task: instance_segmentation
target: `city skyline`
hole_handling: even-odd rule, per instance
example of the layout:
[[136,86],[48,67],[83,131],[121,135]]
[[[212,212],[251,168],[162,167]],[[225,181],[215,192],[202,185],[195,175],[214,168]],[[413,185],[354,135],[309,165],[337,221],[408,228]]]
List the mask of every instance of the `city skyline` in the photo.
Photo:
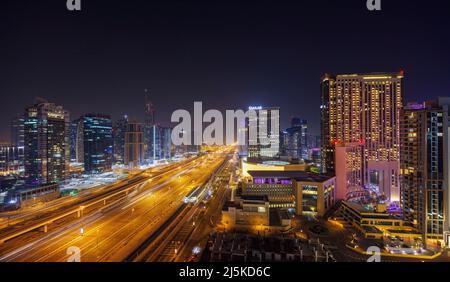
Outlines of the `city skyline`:
[[[373,0],[322,1],[262,0],[170,0],[153,3],[148,0],[60,0],[56,1],[6,0],[0,15],[0,94],[3,100],[0,115],[0,262],[174,262],[174,276],[226,277],[226,264],[232,264],[230,278],[262,278],[271,268],[278,277],[276,262],[284,262],[291,272],[304,262],[450,262],[450,70],[449,1]],[[210,262],[225,262],[223,271],[218,265]]]

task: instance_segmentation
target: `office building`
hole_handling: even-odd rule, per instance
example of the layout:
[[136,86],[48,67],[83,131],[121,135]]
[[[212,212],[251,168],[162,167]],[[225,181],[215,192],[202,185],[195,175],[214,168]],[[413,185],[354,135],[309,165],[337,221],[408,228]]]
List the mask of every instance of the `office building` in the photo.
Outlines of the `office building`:
[[[361,161],[361,183],[345,183],[350,187],[359,186],[363,189],[371,190],[381,195],[385,195],[388,201],[395,202],[399,201],[400,196],[399,187],[399,129],[400,113],[402,106],[402,88],[403,72],[398,73],[385,73],[330,75],[325,75],[322,80],[321,128],[322,138],[322,169],[324,173],[335,174],[339,178],[335,170],[337,158],[335,152],[335,145],[353,147],[356,143],[361,145],[360,155]],[[338,190],[344,190],[349,187],[338,187]]]
[[24,152],[24,147],[17,147],[13,145],[7,144],[0,144],[0,176],[13,175],[20,175],[24,167],[21,165]]
[[327,175],[295,170],[251,170],[247,173],[251,176],[242,183],[242,195],[249,196],[260,196],[264,195],[268,197],[270,207],[287,208],[295,208],[296,214],[301,215],[308,214],[322,216],[332,207],[335,202],[335,177]]
[[12,119],[11,124],[11,145],[17,148],[18,152],[18,156],[19,168],[20,174],[23,174],[24,170],[24,123],[25,119],[23,114],[18,114]]
[[100,173],[110,171],[112,166],[113,141],[112,134],[112,124],[110,116],[101,114],[87,114],[82,117],[83,147],[84,171],[87,173]]
[[169,159],[172,157],[173,153],[173,147],[172,143],[171,136],[172,129],[169,127],[162,127],[160,128],[161,136],[161,158],[164,159]]
[[125,134],[127,127],[128,121],[128,117],[129,116],[125,115],[123,117],[116,121],[113,130],[114,144],[113,148],[114,152],[114,162],[120,164],[124,164],[125,148]]
[[291,123],[291,127],[285,130],[286,134],[283,139],[284,143],[286,147],[285,152],[288,157],[295,159],[304,159],[302,160],[308,159],[308,138],[307,121],[299,118],[293,118]]
[[125,134],[124,157],[124,163],[129,166],[134,167],[140,165],[144,160],[144,147],[143,128],[143,124],[133,121],[128,121]]
[[155,124],[150,128],[150,141],[149,146],[147,152],[147,157],[150,157],[145,159],[155,161],[161,159],[161,137],[162,137],[161,133],[161,128],[159,125]]
[[271,159],[279,157],[280,153],[280,124],[279,120],[280,114],[280,109],[277,107],[249,107],[249,112],[254,112],[254,115],[249,115],[246,126],[247,130],[247,152],[249,158],[264,159]]
[[69,123],[69,113],[61,106],[43,101],[33,106],[26,108],[24,122],[24,151],[25,175],[28,184],[35,185],[62,181],[65,179],[70,157],[68,137]]
[[155,150],[152,149],[156,146],[152,143],[156,140],[156,136],[159,132],[155,129],[155,109],[153,104],[151,101],[150,96],[147,89],[145,89],[145,106],[144,119],[143,132],[144,154],[144,158],[147,160],[153,160],[156,154]]

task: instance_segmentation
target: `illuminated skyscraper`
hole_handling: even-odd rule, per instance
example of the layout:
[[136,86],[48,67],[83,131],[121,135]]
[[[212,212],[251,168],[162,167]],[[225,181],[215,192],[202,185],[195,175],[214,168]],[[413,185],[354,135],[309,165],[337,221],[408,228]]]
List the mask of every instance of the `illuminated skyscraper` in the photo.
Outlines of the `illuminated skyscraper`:
[[249,107],[249,111],[253,111],[255,115],[250,115],[247,120],[247,152],[249,158],[264,159],[269,159],[278,157],[280,153],[280,125],[279,121],[280,111],[279,107]]
[[414,226],[428,239],[442,239],[444,231],[449,230],[449,181],[449,160],[448,155],[449,143],[449,112],[450,98],[438,98],[437,100],[419,104],[410,104],[406,106],[402,114],[401,125],[401,154],[401,197],[404,219]]
[[126,128],[125,136],[124,157],[124,163],[133,167],[139,165],[143,162],[144,158],[143,128],[142,124],[134,121],[128,121]]
[[65,179],[68,168],[70,155],[68,139],[69,125],[69,113],[60,106],[56,106],[54,103],[42,102],[25,109],[24,132],[24,147],[25,175],[28,183],[32,185],[38,185],[44,183],[57,182]]
[[113,129],[114,147],[113,145],[114,155],[114,162],[123,164],[124,163],[125,145],[125,134],[127,127],[128,121],[128,117],[129,116],[125,115],[123,117],[116,121],[116,122]]
[[172,157],[173,149],[171,138],[171,134],[172,130],[170,127],[162,127],[160,128],[161,136],[161,158],[164,159],[169,159]]
[[20,162],[20,156],[24,157],[23,156],[23,147],[20,148],[16,146],[8,144],[0,144],[0,176],[13,174],[15,175],[20,174],[21,167]]
[[19,170],[23,175],[24,167],[24,123],[25,119],[23,114],[19,114],[14,117],[11,122],[11,145],[17,148],[18,158]]
[[24,118],[23,114],[19,114],[12,119],[11,124],[11,145],[18,147],[24,147]]
[[112,124],[110,116],[99,114],[87,114],[82,117],[83,129],[83,144],[84,166],[85,172],[94,173],[100,173],[111,170],[113,156],[112,155],[113,151]]
[[307,141],[308,134],[307,125],[307,121],[299,118],[293,118],[291,122],[291,127],[286,130],[287,136],[287,142],[284,140],[287,144],[286,155],[292,158],[297,159],[308,159],[308,139]]
[[[339,75],[335,76],[325,75],[322,80],[321,130],[322,134],[322,166],[323,172],[335,174],[335,145],[344,146],[349,144],[353,149],[356,143],[361,145],[361,184],[355,183],[347,183],[346,187],[337,187],[337,190],[342,189],[346,190],[350,186],[360,186],[386,196],[389,201],[399,201],[399,129],[400,111],[402,107],[402,86],[403,73],[380,73]],[[337,183],[341,183],[337,174]]]
[[155,135],[159,132],[155,132],[154,128],[155,124],[155,109],[153,104],[151,101],[150,96],[147,89],[145,89],[145,110],[144,114],[145,114],[143,131],[144,151],[144,159],[149,160],[154,158],[155,150],[153,150],[154,145],[152,144],[155,139]]

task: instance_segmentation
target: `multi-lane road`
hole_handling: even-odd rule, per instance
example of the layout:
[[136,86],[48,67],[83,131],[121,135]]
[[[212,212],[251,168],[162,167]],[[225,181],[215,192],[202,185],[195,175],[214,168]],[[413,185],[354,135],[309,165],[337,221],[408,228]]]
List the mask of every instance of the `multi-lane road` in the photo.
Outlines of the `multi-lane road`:
[[197,201],[182,206],[177,212],[176,219],[170,221],[170,225],[166,226],[158,233],[154,234],[155,237],[150,244],[145,244],[138,250],[139,254],[128,259],[135,261],[161,261],[165,262],[174,261],[190,261],[196,259],[193,255],[193,250],[201,251],[206,243],[209,234],[216,225],[217,221],[220,220],[221,210],[227,194],[231,191],[229,188],[230,179],[234,173],[237,162],[236,158],[228,158],[220,167],[202,188],[204,193]]
[[213,179],[216,172],[224,167],[233,148],[221,148],[216,151],[181,162],[145,171],[112,185],[93,190],[75,197],[66,197],[53,201],[45,206],[22,213],[11,213],[10,226],[4,226],[0,231],[0,261],[66,261],[70,260],[91,261],[112,261],[139,260],[142,255],[140,251],[150,248],[159,241],[161,234],[168,235],[176,231],[179,223],[191,210],[185,208],[192,205],[184,202],[185,197],[195,188],[206,186]]

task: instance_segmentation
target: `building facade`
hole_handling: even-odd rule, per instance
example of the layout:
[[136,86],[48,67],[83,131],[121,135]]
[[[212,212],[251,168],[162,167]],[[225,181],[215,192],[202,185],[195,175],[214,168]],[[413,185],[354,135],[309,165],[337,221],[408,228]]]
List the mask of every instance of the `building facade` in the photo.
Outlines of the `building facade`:
[[404,219],[419,230],[426,239],[442,239],[445,232],[449,230],[448,226],[449,212],[449,161],[448,157],[449,137],[449,116],[448,107],[450,103],[450,98],[438,98],[437,100],[426,102],[422,104],[410,104],[406,106],[402,114],[401,127],[401,178],[402,204]]
[[28,184],[35,185],[62,181],[66,178],[66,174],[69,164],[70,155],[68,138],[69,124],[69,113],[63,107],[47,102],[43,102],[25,109],[24,130],[24,152],[25,176]]
[[24,152],[24,148],[8,144],[0,144],[0,176],[11,175],[19,175],[22,173],[23,167],[22,163],[23,159]]
[[124,158],[125,164],[131,166],[137,166],[141,164],[144,160],[144,144],[143,129],[143,125],[137,122],[129,121],[127,124],[125,135]]
[[[397,73],[375,73],[369,74],[325,75],[322,80],[321,128],[322,138],[322,170],[326,173],[334,174],[336,165],[335,146],[358,143],[362,145],[361,156],[361,187],[386,196],[389,201],[398,202],[400,197],[399,186],[399,164],[400,146],[399,131],[400,113],[402,106],[402,88],[403,72]],[[356,186],[358,183],[348,183],[349,186]]]
[[22,176],[23,175],[24,169],[24,123],[25,119],[23,114],[18,114],[12,119],[11,124],[11,145],[17,148],[19,155],[18,154],[19,170]]
[[169,127],[162,127],[160,128],[161,136],[161,158],[164,159],[170,159],[173,155],[173,151],[174,151],[171,137],[172,129]]
[[267,196],[271,207],[288,208],[295,208],[297,215],[310,214],[322,216],[332,207],[335,202],[335,177],[327,175],[314,173],[303,171],[281,171],[277,170],[273,171],[264,170],[262,171],[248,171],[251,177],[250,181],[242,183],[242,195],[261,196]]
[[288,139],[283,141],[286,147],[285,152],[288,157],[295,159],[308,159],[308,130],[307,121],[299,118],[293,118],[291,122],[291,127],[286,129],[285,132],[287,133],[283,139]]
[[124,164],[125,150],[125,133],[127,129],[128,120],[128,116],[124,115],[123,117],[116,121],[116,122],[113,129],[114,147],[113,145],[114,153],[114,162],[120,164]]
[[155,122],[155,107],[151,101],[150,96],[147,89],[145,91],[145,104],[144,119],[143,132],[144,154],[144,159],[149,160],[153,159],[156,152],[152,149],[154,146],[153,142],[155,137],[154,135],[159,134],[154,130]]
[[249,112],[253,112],[254,115],[250,114],[246,121],[247,135],[247,153],[249,158],[264,159],[269,159],[278,157],[280,153],[280,122],[279,124],[280,110],[278,107],[249,107]]
[[82,117],[83,135],[83,145],[84,167],[84,171],[88,173],[100,173],[110,171],[112,166],[113,141],[112,134],[112,124],[110,116],[101,114],[87,114]]

